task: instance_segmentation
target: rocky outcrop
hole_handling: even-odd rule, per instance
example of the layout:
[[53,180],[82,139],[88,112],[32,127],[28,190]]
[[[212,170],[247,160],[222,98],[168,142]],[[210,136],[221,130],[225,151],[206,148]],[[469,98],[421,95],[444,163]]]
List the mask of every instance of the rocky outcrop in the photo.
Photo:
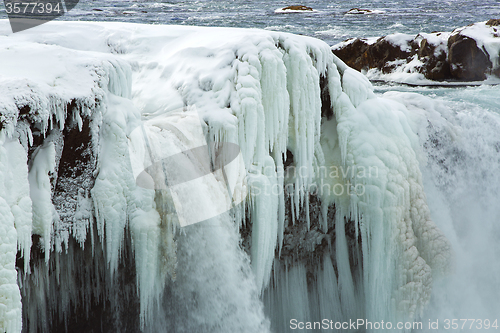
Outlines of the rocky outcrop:
[[[447,57],[447,54],[445,50],[434,43],[430,42],[428,38],[423,38],[421,42],[417,51],[418,59],[422,62],[421,73],[423,73],[427,79],[440,81],[445,80],[451,77],[450,68]],[[437,37],[442,36],[438,32]]]
[[460,80],[471,81],[484,80],[489,69],[493,66],[485,49],[479,49],[476,40],[458,33],[451,36],[448,40],[448,62],[450,66],[450,73],[452,77]]
[[395,44],[381,36],[375,43],[371,44],[365,40],[357,38],[348,43],[343,47],[337,49],[333,48],[333,53],[343,60],[347,65],[360,71],[365,69],[376,68],[383,73],[390,73],[395,67],[394,62],[398,60],[404,59],[409,61],[415,53],[418,46],[416,43],[411,44],[410,49],[400,47],[400,45]]
[[353,8],[351,9],[345,13],[348,14],[361,14],[370,13],[371,11],[372,10],[364,9],[357,8]]
[[301,11],[313,11],[313,8],[302,5],[293,5],[286,7],[282,8],[282,10]]
[[500,26],[500,19],[491,19],[486,22],[486,25],[491,26]]
[[344,14],[349,15],[359,15],[376,14],[380,14],[384,13],[384,11],[378,10],[363,9],[357,8],[353,8],[351,9]]
[[499,20],[491,20],[456,29],[450,33],[444,32],[422,33],[415,36],[400,34],[393,34],[376,39],[356,38],[345,41],[332,47],[332,51],[348,65],[360,71],[374,69],[380,74],[389,74],[394,72],[423,74],[426,79],[440,81],[448,80],[453,81],[476,81],[485,80],[489,74],[500,77],[500,68],[498,60],[500,51],[497,45],[500,37]]

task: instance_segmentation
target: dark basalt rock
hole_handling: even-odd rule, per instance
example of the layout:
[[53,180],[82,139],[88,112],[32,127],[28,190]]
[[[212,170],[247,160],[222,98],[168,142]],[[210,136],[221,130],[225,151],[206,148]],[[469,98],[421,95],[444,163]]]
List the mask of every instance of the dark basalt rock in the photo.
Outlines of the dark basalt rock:
[[[28,272],[25,271],[24,258],[19,251],[16,259],[23,311],[23,332],[83,333],[96,332],[140,332],[140,301],[137,293],[135,261],[130,237],[127,230],[121,252],[120,261],[114,276],[109,270],[105,244],[102,243],[95,224],[91,222],[94,216],[82,214],[82,210],[76,214],[83,200],[92,200],[88,197],[95,180],[96,157],[93,152],[91,131],[92,117],[83,117],[81,127],[68,116],[63,130],[57,127],[44,134],[39,130],[40,124],[36,122],[36,110],[27,105],[19,106],[18,123],[27,122],[33,134],[33,142],[27,151],[28,160],[33,160],[35,150],[44,144],[45,139],[50,136],[56,148],[56,171],[51,175],[52,187],[52,201],[57,214],[58,221],[54,224],[53,237],[54,243],[50,251],[50,256],[46,262],[40,235],[33,234]],[[59,235],[65,233],[72,233],[72,227],[79,223],[88,223],[88,234],[85,240],[70,236],[67,242],[62,244]],[[67,106],[68,112],[81,113],[74,98]],[[61,251],[57,250],[58,246],[62,247]]]
[[344,14],[350,14],[361,15],[369,13],[372,13],[372,10],[367,9],[353,8],[351,9]]
[[448,56],[448,61],[450,65],[450,71],[453,78],[466,81],[477,81],[486,79],[486,74],[492,66],[492,64],[486,51],[479,49],[475,40],[471,38],[464,36],[460,34],[452,35],[448,40],[448,47],[449,51]]
[[436,51],[437,45],[428,42],[428,40],[424,38],[420,43],[420,47],[417,52],[418,57],[424,65],[421,69],[421,72],[427,79],[441,81],[451,77],[450,66],[449,66],[447,54],[443,50],[436,56]]
[[312,11],[313,9],[313,8],[302,5],[293,5],[286,7],[282,8],[282,10],[295,10],[308,11]]
[[342,60],[349,66],[359,71],[370,68],[370,67],[364,59],[365,52],[368,50],[369,46],[366,42],[359,38],[355,38],[354,41],[348,44],[343,47],[337,49],[333,49],[332,52]]
[[491,19],[486,22],[486,25],[493,26],[500,26],[500,19]]
[[418,47],[417,43],[415,42],[410,43],[411,51],[402,50],[399,45],[395,45],[381,36],[374,44],[369,44],[363,40],[358,38],[344,47],[339,49],[333,50],[333,53],[345,62],[349,66],[359,71],[363,70],[367,70],[371,68],[376,68],[380,70],[384,73],[390,73],[396,65],[389,63],[401,59],[409,60],[415,54]]
[[62,134],[62,149],[59,161],[56,181],[53,187],[53,197],[52,199],[54,206],[58,212],[59,222],[55,231],[57,239],[57,233],[62,233],[71,230],[72,226],[79,224],[91,225],[92,215],[76,214],[77,211],[82,208],[80,205],[85,205],[92,206],[90,203],[90,192],[94,185],[95,180],[94,173],[96,165],[96,158],[93,153],[89,119],[84,119],[81,130],[75,125],[71,127],[67,126]]
[[410,60],[411,56],[415,53],[415,51],[418,47],[418,45],[412,41],[410,44],[411,51],[403,51],[399,45],[395,45],[383,38],[380,38],[377,42],[367,49],[364,56],[368,64],[372,64],[372,66],[379,69],[384,73],[388,73],[392,71],[395,67],[395,65],[389,63],[397,60],[402,59]]

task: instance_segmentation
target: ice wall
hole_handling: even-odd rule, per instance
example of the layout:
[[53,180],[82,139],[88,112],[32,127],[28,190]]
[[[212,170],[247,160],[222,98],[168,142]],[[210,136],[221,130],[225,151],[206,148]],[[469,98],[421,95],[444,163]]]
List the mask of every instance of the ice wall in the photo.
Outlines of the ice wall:
[[[30,331],[47,324],[27,320],[39,310],[67,322],[74,299],[87,304],[138,299],[139,329],[157,331],[173,325],[173,331],[198,332],[269,332],[269,317],[273,331],[287,331],[290,317],[305,321],[327,317],[332,319],[409,320],[419,316],[429,299],[433,277],[447,271],[450,257],[449,244],[430,219],[418,164],[419,143],[406,118],[403,105],[374,97],[370,82],[335,58],[326,44],[311,38],[254,30],[182,27],[160,27],[128,24],[70,23],[50,23],[30,32],[6,37],[7,22],[0,22],[1,55],[8,60],[0,65],[1,81],[2,136],[5,159],[2,175],[15,174],[22,184],[12,204],[4,198],[7,219],[2,224],[12,236],[5,251],[5,271],[10,275],[9,290],[2,294],[14,301],[5,304],[8,333],[21,330],[19,290],[15,282],[15,248],[24,252],[24,276],[18,276],[19,285],[35,287],[40,291],[22,291],[37,301],[23,306]],[[139,185],[134,168],[144,164],[144,155],[169,156],[206,143],[234,142],[241,148],[241,163],[195,180],[198,199]],[[233,199],[233,208],[222,215],[181,229],[177,209],[207,214],[222,204],[220,198]],[[58,267],[58,262],[73,266],[71,256],[77,257],[73,237],[82,248],[91,246],[95,269],[74,273]],[[124,280],[115,276],[127,272],[126,263],[136,286],[135,294],[117,296],[112,293]],[[49,290],[56,284],[78,289],[71,279],[85,280],[82,295],[73,298]],[[45,264],[30,264],[31,234],[38,235],[36,252],[43,253]],[[86,134],[76,156],[63,148],[75,139],[75,129]],[[48,60],[47,67],[18,67],[36,57]],[[97,286],[89,279],[79,279],[79,274],[103,276],[104,284]],[[13,193],[14,186],[5,179],[2,193]],[[79,162],[66,174],[72,157]],[[377,171],[368,177],[357,170]],[[66,299],[63,305],[55,305],[59,297]],[[344,170],[332,177],[330,169]],[[324,189],[346,188],[343,193]]]
[[[430,213],[426,203],[417,154],[420,150],[417,137],[412,131],[403,106],[376,98],[371,91],[369,81],[337,61],[341,72],[343,92],[333,103],[336,116],[341,165],[356,170],[356,174],[348,174],[347,180],[355,192],[349,199],[349,207],[341,202],[337,205],[340,218],[347,216],[359,222],[357,232],[361,233],[362,243],[364,285],[365,289],[366,315],[368,320],[375,321],[379,318],[394,322],[402,318],[406,319],[419,317],[430,298],[432,278],[448,271],[451,253],[450,245],[441,232],[430,219]],[[346,96],[353,104],[345,103]],[[337,251],[337,257],[344,251]],[[398,272],[393,275],[386,272]],[[334,202],[340,199],[333,197]]]

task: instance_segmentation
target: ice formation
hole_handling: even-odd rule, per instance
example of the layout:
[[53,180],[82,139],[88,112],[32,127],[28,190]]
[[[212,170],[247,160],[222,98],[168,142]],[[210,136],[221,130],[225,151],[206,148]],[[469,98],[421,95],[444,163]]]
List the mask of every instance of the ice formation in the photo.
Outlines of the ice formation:
[[[12,36],[5,21],[0,24],[0,99],[1,120],[0,181],[3,237],[8,237],[1,249],[3,283],[0,288],[0,322],[6,332],[19,332],[23,323],[31,330],[48,323],[37,323],[36,314],[46,300],[52,315],[71,319],[71,298],[50,292],[55,284],[76,289],[70,268],[59,267],[57,259],[75,266],[75,279],[87,269],[67,259],[81,250],[71,244],[73,237],[82,248],[90,244],[93,258],[102,257],[104,266],[84,274],[104,274],[104,286],[90,282],[84,291],[67,291],[82,303],[113,301],[113,280],[120,280],[124,262],[133,266],[137,296],[139,304],[140,329],[153,331],[164,324],[185,332],[248,332],[287,331],[287,318],[306,320],[314,318],[388,320],[412,319],[420,316],[429,299],[433,278],[448,270],[451,251],[447,241],[430,219],[419,167],[419,143],[402,104],[376,97],[368,80],[335,57],[326,43],[311,38],[267,31],[103,23],[52,23]],[[220,170],[172,187],[170,192],[150,184],[158,179],[137,180],[141,172],[158,161],[197,147],[225,142],[239,145],[242,155]],[[281,251],[287,228],[302,228],[306,240],[293,240],[300,246],[313,245],[298,259]],[[72,175],[63,175],[62,165],[71,165],[72,155],[64,149],[75,131],[89,134],[76,147],[82,146]],[[15,255],[17,248],[24,259],[24,275],[17,277]],[[30,264],[30,250],[44,253],[45,264]],[[23,295],[39,298],[23,305],[26,312],[21,320],[20,287]],[[316,189],[321,211],[315,217],[310,201]],[[66,188],[57,184],[83,176],[90,178]],[[333,229],[335,244],[321,245]],[[36,234],[40,248],[31,249],[31,234]],[[306,258],[309,252],[319,258],[314,266]],[[66,211],[56,201],[74,202]],[[46,60],[46,66],[36,66],[34,58]],[[340,176],[329,176],[333,168],[341,169]],[[125,256],[130,246],[134,260]],[[340,187],[346,191],[323,191]],[[368,176],[360,171],[377,171]],[[66,301],[54,305],[60,296]]]

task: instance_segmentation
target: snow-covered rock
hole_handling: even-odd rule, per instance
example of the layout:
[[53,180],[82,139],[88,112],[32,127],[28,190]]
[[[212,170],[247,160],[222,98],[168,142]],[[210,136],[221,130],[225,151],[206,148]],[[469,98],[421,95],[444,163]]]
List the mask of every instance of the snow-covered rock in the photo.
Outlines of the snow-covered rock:
[[374,43],[373,39],[354,38],[333,46],[332,51],[350,66],[358,70],[366,71],[369,78],[399,81],[407,83],[425,83],[425,79],[439,81],[483,81],[489,76],[500,77],[500,66],[498,62],[500,54],[500,29],[497,20],[490,20],[459,28],[451,32],[443,32],[421,33],[417,35],[402,34],[398,33],[378,38]]
[[279,8],[275,10],[275,13],[296,13],[311,12],[316,11],[311,7],[310,7],[302,5],[293,5],[282,8]]
[[344,14],[347,15],[365,15],[378,14],[382,14],[386,12],[383,12],[385,11],[373,9],[375,10],[367,9],[353,8],[351,9]]

